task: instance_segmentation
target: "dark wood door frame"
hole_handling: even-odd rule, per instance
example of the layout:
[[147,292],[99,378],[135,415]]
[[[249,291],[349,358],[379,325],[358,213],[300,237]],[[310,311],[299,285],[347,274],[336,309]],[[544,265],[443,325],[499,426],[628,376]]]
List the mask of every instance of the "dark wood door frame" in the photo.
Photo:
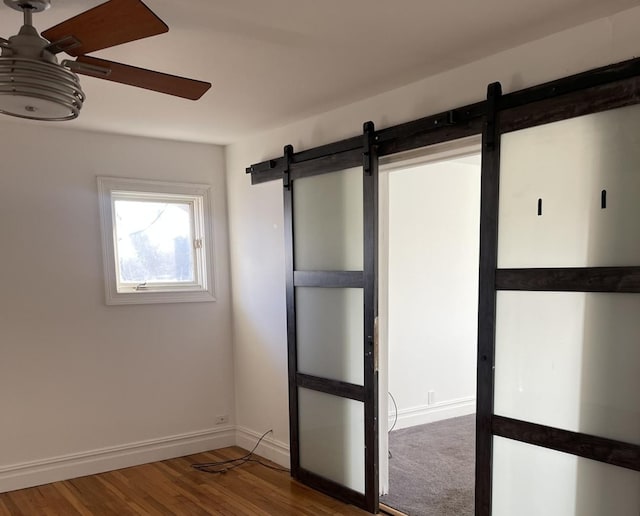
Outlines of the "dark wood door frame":
[[636,60],[625,66],[612,67],[610,82],[604,82],[607,76],[596,70],[593,77],[584,74],[578,83],[585,87],[578,89],[566,89],[564,80],[558,82],[554,94],[539,100],[535,94],[521,96],[522,101],[515,104],[502,96],[500,83],[489,85],[487,99],[487,115],[483,135],[480,273],[478,334],[478,357],[476,498],[476,516],[490,516],[492,508],[492,476],[493,436],[498,436],[633,470],[640,471],[640,446],[632,444],[500,416],[494,413],[496,295],[499,290],[521,291],[640,293],[640,267],[540,268],[518,269],[498,269],[497,265],[501,135],[509,132],[640,103],[640,78],[636,75],[626,76],[628,72],[638,73]]
[[[372,122],[366,122],[361,140],[362,153],[358,164],[362,166],[363,186],[364,225],[363,230],[363,271],[302,271],[296,269],[294,248],[295,226],[293,205],[296,180],[309,176],[335,172],[333,167],[316,166],[313,174],[291,174],[293,146],[285,146],[285,168],[283,174],[285,231],[287,322],[289,383],[290,437],[291,471],[293,477],[319,490],[374,513],[378,512],[378,389],[377,354],[374,331],[378,308],[377,289],[377,254],[378,160],[374,126]],[[295,291],[297,287],[342,288],[359,288],[363,290],[364,306],[364,327],[363,358],[364,384],[360,385],[304,374],[298,370]],[[338,483],[322,477],[303,468],[300,463],[300,448],[298,392],[299,387],[361,402],[364,406],[365,480],[365,491],[364,495]]]
[[[295,179],[363,165],[365,169],[372,156],[376,158],[370,174],[377,179],[377,158],[387,155],[480,134],[483,138],[479,309],[477,419],[478,424],[476,460],[476,516],[491,516],[492,444],[495,435],[635,470],[640,472],[640,446],[498,416],[493,412],[495,348],[495,303],[497,290],[534,290],[565,292],[615,292],[640,293],[640,267],[567,268],[557,269],[497,269],[497,246],[500,138],[504,133],[575,117],[640,103],[640,59],[633,59],[504,95],[498,82],[489,86],[487,100],[377,131],[370,125],[365,134],[295,153],[289,145],[283,156],[251,165],[246,170],[254,184],[281,179],[286,187]],[[372,279],[363,275],[319,272],[294,273],[293,263],[288,262],[287,303],[291,307],[295,285],[364,285]],[[292,199],[285,188],[285,215],[288,259],[292,259],[292,220],[286,214],[291,213]],[[357,400],[370,395],[356,387],[338,384],[326,388]],[[297,428],[291,428],[291,450],[297,447]],[[367,484],[377,480],[378,471],[367,472]],[[292,465],[293,476],[305,477],[297,465]],[[290,400],[291,408],[298,408],[295,394]],[[295,337],[295,327],[288,324],[288,334]],[[314,378],[301,378],[300,382],[315,382]],[[290,349],[290,364],[297,359]],[[377,231],[372,224],[364,232]],[[326,485],[327,491],[336,486]]]

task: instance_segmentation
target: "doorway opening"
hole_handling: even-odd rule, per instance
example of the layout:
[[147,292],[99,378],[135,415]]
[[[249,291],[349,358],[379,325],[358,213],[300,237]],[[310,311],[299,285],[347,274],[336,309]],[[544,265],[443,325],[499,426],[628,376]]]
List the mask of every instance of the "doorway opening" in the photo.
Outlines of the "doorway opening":
[[416,516],[437,514],[463,516],[473,514],[475,474],[475,431],[481,157],[479,140],[475,138],[426,149],[417,155],[395,157],[380,168],[380,322],[380,439],[381,503],[403,513]]

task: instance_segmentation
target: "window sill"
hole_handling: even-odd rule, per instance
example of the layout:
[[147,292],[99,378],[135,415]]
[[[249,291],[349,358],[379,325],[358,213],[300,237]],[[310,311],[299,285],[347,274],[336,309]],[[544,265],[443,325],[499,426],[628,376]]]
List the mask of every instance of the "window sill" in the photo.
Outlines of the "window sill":
[[216,299],[212,292],[205,290],[200,290],[196,291],[175,291],[171,292],[163,291],[114,292],[108,292],[106,301],[107,305],[121,305],[144,304],[177,303],[200,302],[215,302]]

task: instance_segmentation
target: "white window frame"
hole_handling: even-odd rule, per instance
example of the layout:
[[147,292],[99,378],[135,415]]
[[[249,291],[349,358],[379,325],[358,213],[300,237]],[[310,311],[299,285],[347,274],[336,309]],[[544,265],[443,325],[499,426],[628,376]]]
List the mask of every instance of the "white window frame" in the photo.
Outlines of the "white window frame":
[[[213,245],[211,193],[210,185],[110,177],[101,176],[97,178],[100,212],[105,290],[106,305],[199,302],[215,301],[213,261]],[[156,282],[149,284],[124,283],[119,281],[119,261],[117,256],[116,229],[114,214],[114,203],[118,200],[139,200],[177,202],[189,204],[192,209],[192,228],[194,255],[194,282],[166,283]]]

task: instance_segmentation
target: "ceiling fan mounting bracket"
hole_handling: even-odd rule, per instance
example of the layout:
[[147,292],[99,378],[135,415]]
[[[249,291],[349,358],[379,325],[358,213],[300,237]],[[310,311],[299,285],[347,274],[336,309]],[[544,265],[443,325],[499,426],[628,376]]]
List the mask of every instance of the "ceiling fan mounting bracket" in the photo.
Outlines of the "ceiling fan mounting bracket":
[[33,13],[36,12],[41,12],[48,9],[51,4],[51,0],[4,0],[5,4],[13,9],[18,11],[23,12],[27,10]]

